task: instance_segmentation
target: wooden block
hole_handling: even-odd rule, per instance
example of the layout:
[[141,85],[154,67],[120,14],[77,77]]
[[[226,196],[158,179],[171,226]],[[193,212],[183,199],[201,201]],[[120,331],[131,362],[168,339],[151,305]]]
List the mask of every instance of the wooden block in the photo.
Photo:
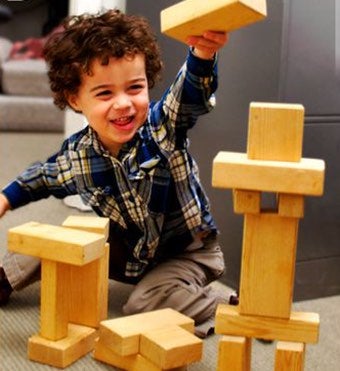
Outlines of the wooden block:
[[105,251],[105,239],[103,235],[67,228],[34,222],[31,222],[12,228],[8,232],[8,249],[11,251],[44,259],[66,263],[74,265],[83,265],[92,261],[104,255]]
[[293,292],[296,255],[296,249],[299,218],[286,218],[270,213],[261,213],[259,214],[246,214],[244,222],[242,257],[240,284],[240,297],[239,306],[241,314],[258,315],[282,318],[289,318],[290,316]]
[[202,357],[203,348],[203,344],[202,340],[186,330],[178,326],[170,326],[157,329],[143,333],[140,340],[140,354],[147,358],[162,369],[168,369],[175,368],[190,364],[194,362],[198,362]]
[[250,371],[251,367],[251,340],[250,338],[235,336],[229,336],[223,335],[219,341],[218,346],[218,358],[217,371],[223,371],[229,369],[235,371]]
[[34,335],[29,338],[28,347],[28,356],[30,360],[56,367],[65,368],[86,354],[93,350],[95,340],[98,335],[96,330],[87,327],[69,324],[68,336],[58,341],[54,341],[48,340],[38,335]]
[[79,229],[94,233],[103,234],[105,237],[105,241],[107,241],[109,234],[109,218],[94,216],[85,216],[71,215],[73,216],[68,216],[62,224],[61,226],[75,229]]
[[305,348],[305,344],[301,343],[283,342],[278,342],[276,347],[275,366],[275,371],[282,371],[286,370],[293,371],[304,371]]
[[287,161],[299,162],[301,159],[303,135],[304,113],[304,107],[299,104],[269,103],[262,103],[254,102],[250,104],[248,135],[248,140],[247,155],[249,159],[260,160]]
[[192,333],[194,332],[194,321],[190,318],[170,308],[157,310],[123,317],[100,322],[100,336],[101,342],[112,349],[116,353],[122,356],[131,355],[139,353],[140,338],[141,334],[158,328],[162,328],[173,325],[179,326]]
[[290,217],[303,218],[304,216],[304,197],[300,195],[283,194],[281,193],[277,196],[279,197],[278,208],[278,212],[280,216],[285,217]]
[[301,312],[291,312],[290,319],[285,319],[260,316],[244,315],[240,315],[237,306],[219,304],[217,308],[215,320],[215,333],[221,334],[241,336],[253,338],[253,337],[271,340],[277,340],[294,342],[313,343],[317,343],[319,331],[319,316],[317,313]]
[[238,214],[255,213],[259,213],[261,209],[261,193],[258,191],[254,191],[234,189],[233,192],[233,198],[234,212]]
[[283,193],[289,193],[303,195],[320,196],[323,192],[325,165],[324,160],[302,158],[300,162],[269,161],[248,159],[246,154],[235,152],[219,152],[214,159],[213,163],[212,186],[219,188],[237,189]]
[[41,263],[41,299],[40,322],[40,336],[46,339],[56,341],[67,337],[68,333],[68,310],[67,289],[69,274],[68,270],[70,266],[60,263],[43,259]]
[[202,35],[204,31],[208,30],[225,31],[232,31],[262,20],[266,17],[267,12],[265,0],[216,0],[212,1],[190,0],[185,0],[161,11],[161,32],[180,41],[185,42],[187,37],[191,35]]
[[127,356],[123,356],[116,353],[109,347],[104,344],[101,340],[97,340],[95,346],[93,356],[96,360],[106,363],[120,369],[132,371],[148,370],[149,371],[161,371],[163,370],[151,362],[151,361],[139,354],[136,354]]
[[99,327],[101,321],[107,319],[108,307],[108,288],[109,280],[108,276],[109,254],[109,244],[106,243],[104,255],[98,259],[82,266],[70,266],[69,271],[69,278],[67,286],[68,294],[69,318],[69,322],[91,327]]

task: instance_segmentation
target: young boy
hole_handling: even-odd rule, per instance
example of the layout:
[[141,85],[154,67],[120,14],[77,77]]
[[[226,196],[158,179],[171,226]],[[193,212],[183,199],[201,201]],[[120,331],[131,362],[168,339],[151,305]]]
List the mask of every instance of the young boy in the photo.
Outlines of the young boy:
[[[196,164],[188,152],[187,130],[194,126],[199,115],[209,112],[214,105],[214,92],[217,86],[216,52],[227,42],[227,34],[209,31],[200,37],[191,36],[187,41],[191,48],[186,61],[172,85],[158,102],[149,102],[148,89],[153,87],[160,73],[162,65],[158,46],[148,23],[141,17],[126,15],[114,9],[101,15],[85,15],[72,17],[65,22],[64,31],[52,36],[45,47],[44,54],[49,67],[49,78],[56,105],[62,109],[67,106],[85,115],[90,125],[64,142],[59,152],[48,158],[47,162],[34,164],[3,189],[0,195],[0,217],[7,211],[51,195],[60,198],[77,193],[100,216],[110,218],[110,278],[136,285],[123,309],[125,315],[167,307],[171,307],[193,318],[197,326],[197,334],[205,335],[211,326],[219,298],[207,285],[221,276],[225,269],[223,255],[216,237],[217,230],[209,210],[209,203],[200,183]],[[0,272],[0,303],[5,305],[13,289],[21,289],[39,277],[39,260],[8,252],[3,260]]]

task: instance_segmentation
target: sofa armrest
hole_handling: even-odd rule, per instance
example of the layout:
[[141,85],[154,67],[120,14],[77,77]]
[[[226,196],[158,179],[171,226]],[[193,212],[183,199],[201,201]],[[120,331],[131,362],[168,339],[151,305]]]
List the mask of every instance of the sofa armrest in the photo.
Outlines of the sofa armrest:
[[13,43],[8,39],[3,37],[0,37],[0,65],[5,61],[8,59]]

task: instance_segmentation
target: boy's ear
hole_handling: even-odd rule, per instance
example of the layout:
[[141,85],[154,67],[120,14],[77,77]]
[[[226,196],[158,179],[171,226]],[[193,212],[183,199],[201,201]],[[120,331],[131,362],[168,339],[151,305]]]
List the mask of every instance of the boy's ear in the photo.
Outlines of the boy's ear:
[[76,95],[69,95],[67,99],[68,102],[71,108],[76,112],[80,113],[82,112],[78,103],[78,100]]

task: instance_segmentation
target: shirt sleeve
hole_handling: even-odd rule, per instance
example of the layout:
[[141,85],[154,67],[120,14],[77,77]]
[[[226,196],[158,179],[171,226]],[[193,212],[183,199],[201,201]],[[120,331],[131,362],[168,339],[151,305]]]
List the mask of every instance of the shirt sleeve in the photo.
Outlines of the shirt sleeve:
[[65,154],[62,151],[48,158],[46,162],[38,162],[33,164],[28,168],[12,182],[7,185],[2,191],[8,200],[13,210],[30,202],[46,198],[52,195],[58,198],[63,198],[71,194],[75,194],[75,186],[72,177],[66,174],[70,174],[70,162]]
[[199,116],[209,112],[215,105],[215,97],[214,92],[216,91],[218,83],[217,78],[217,58],[210,60],[204,60],[197,57],[190,50],[186,61],[180,70],[170,88],[167,90],[158,104],[162,106],[154,107],[162,110],[166,121],[168,119],[176,129],[182,129],[186,130],[191,128],[196,122]]

